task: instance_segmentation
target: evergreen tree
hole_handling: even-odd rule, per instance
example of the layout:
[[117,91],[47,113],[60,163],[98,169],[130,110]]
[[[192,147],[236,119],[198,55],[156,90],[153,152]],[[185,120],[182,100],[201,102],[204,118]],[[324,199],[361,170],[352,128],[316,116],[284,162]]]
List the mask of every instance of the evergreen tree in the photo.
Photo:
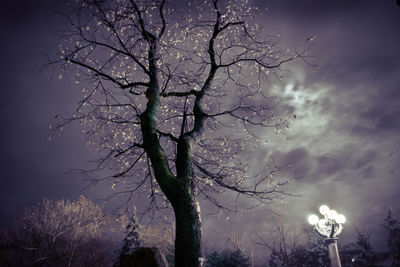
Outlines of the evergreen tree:
[[142,243],[142,241],[139,234],[139,226],[137,222],[136,213],[136,209],[134,209],[132,217],[129,220],[129,222],[126,227],[126,236],[123,241],[123,245],[121,249],[121,255],[125,254],[129,254],[133,253],[136,249],[140,247]]
[[243,251],[239,250],[241,249],[237,249],[232,252],[230,252],[230,254],[228,258],[228,264],[224,266],[241,267],[245,267],[249,266],[249,258],[244,255]]
[[210,254],[207,256],[206,267],[248,267],[249,265],[249,258],[245,256],[244,252],[240,249],[236,249],[232,251],[230,250],[226,250],[222,253],[219,253],[219,252],[215,250]]
[[374,250],[370,241],[369,235],[359,230],[358,231],[357,241],[345,246],[341,254],[342,262],[343,266],[348,266],[371,267],[375,267],[382,266],[385,259],[385,253],[381,253]]
[[308,262],[308,266],[321,267],[330,266],[330,263],[327,248],[326,250],[325,239],[314,231],[311,232],[310,242],[308,246],[307,245]]
[[388,239],[388,244],[389,250],[387,254],[390,259],[391,263],[391,266],[400,266],[400,222],[398,218],[394,217],[393,212],[389,209],[387,218],[384,220],[385,224],[382,226],[387,229],[389,234]]
[[207,258],[205,266],[208,267],[218,267],[222,266],[222,261],[223,261],[221,256],[219,252],[215,250],[212,253],[207,256]]
[[268,262],[270,267],[289,267],[293,266],[300,267],[316,267],[321,265],[316,264],[317,261],[313,254],[310,253],[304,246],[299,246],[289,253],[286,252],[281,249],[272,249],[270,257]]
[[272,249],[272,250],[269,261],[269,266],[272,267],[288,266],[284,263],[286,262],[286,258],[281,257],[283,256],[281,252],[275,249]]

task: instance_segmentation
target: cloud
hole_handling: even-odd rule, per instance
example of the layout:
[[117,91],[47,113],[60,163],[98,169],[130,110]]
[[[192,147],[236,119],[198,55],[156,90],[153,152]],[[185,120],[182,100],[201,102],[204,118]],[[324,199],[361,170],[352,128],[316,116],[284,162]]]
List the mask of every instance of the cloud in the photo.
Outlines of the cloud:
[[339,16],[342,16],[355,11],[359,6],[360,0],[355,0],[351,1],[341,0],[327,2],[323,2],[316,0],[290,1],[291,0],[268,0],[260,2],[260,4],[266,4],[270,8],[272,13],[283,15],[286,19],[291,18],[294,20],[302,20],[300,21],[308,20],[319,21],[329,19],[335,19]]

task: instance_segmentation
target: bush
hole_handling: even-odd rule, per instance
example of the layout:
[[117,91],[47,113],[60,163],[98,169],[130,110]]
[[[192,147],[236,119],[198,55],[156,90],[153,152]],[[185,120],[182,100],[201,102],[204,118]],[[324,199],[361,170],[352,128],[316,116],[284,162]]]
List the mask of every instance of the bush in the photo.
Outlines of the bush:
[[18,222],[18,227],[13,237],[13,243],[20,253],[20,258],[19,260],[22,265],[55,266],[112,266],[113,261],[113,257],[110,253],[113,241],[118,236],[119,230],[115,221],[111,216],[103,212],[103,207],[94,203],[82,196],[78,200],[73,202],[61,200],[62,201],[53,201],[46,199],[34,207],[27,209]]

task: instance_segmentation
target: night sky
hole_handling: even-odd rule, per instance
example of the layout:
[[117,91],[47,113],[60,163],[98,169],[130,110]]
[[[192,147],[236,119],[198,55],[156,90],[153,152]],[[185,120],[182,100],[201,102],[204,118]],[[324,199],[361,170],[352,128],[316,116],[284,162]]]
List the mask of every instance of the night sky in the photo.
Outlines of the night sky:
[[[258,5],[268,5],[269,9],[258,21],[269,33],[281,35],[282,47],[294,48],[302,46],[307,37],[316,37],[311,53],[316,58],[312,60],[320,66],[316,69],[300,63],[290,64],[284,80],[273,89],[274,94],[280,98],[280,110],[283,115],[297,114],[292,126],[283,134],[266,133],[267,142],[253,157],[266,157],[273,155],[278,163],[293,165],[288,174],[300,178],[292,187],[293,192],[303,196],[287,199],[273,208],[284,215],[288,221],[305,225],[307,216],[324,203],[346,215],[348,220],[343,235],[344,241],[354,240],[356,225],[371,233],[374,244],[382,247],[381,224],[389,207],[400,213],[400,180],[399,173],[400,151],[400,9],[395,0],[349,0],[331,1],[309,0],[258,0],[253,2]],[[42,54],[57,48],[56,30],[60,21],[52,12],[61,8],[60,1],[8,1],[0,10],[0,80],[2,96],[1,112],[0,195],[0,227],[9,227],[25,207],[38,202],[44,197],[55,199],[67,198],[74,199],[81,193],[82,186],[80,173],[68,171],[74,168],[85,168],[86,162],[93,158],[93,149],[85,145],[78,126],[67,127],[63,135],[48,142],[49,126],[56,113],[73,110],[78,94],[71,78],[57,80],[57,72],[52,67],[42,68],[48,59]],[[204,237],[209,238],[224,229],[239,229],[244,232],[262,232],[272,214],[267,208],[226,219],[207,215],[207,210],[203,210]],[[98,186],[82,193],[95,199],[105,196],[110,192]]]

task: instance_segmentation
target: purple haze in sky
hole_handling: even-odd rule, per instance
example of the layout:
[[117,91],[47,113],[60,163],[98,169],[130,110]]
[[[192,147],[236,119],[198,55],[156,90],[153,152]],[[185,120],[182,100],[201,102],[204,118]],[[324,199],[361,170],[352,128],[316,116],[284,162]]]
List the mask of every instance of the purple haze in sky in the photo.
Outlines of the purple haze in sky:
[[[320,68],[314,70],[306,65],[297,63],[286,67],[290,70],[283,81],[271,90],[279,97],[281,114],[296,114],[296,119],[284,135],[266,134],[267,143],[255,154],[254,158],[273,156],[279,164],[292,164],[288,174],[301,178],[291,187],[293,192],[303,196],[289,199],[275,205],[274,210],[282,213],[291,221],[306,225],[306,217],[324,203],[344,214],[348,219],[343,235],[344,240],[354,240],[356,225],[372,233],[372,242],[382,246],[381,223],[390,208],[400,212],[400,181],[399,176],[400,146],[400,9],[395,0],[374,1],[370,0],[349,0],[331,1],[309,0],[257,0],[252,3],[262,6],[267,4],[270,9],[258,20],[269,33],[281,35],[282,47],[294,48],[302,46],[307,37],[316,36],[312,52]],[[2,89],[1,122],[0,185],[0,226],[10,226],[25,207],[38,202],[44,197],[76,199],[83,187],[79,173],[66,171],[75,168],[85,168],[86,162],[92,159],[93,151],[84,145],[77,125],[68,127],[63,135],[48,143],[48,127],[56,113],[72,110],[77,100],[77,89],[71,79],[58,80],[53,67],[41,69],[47,60],[43,53],[57,48],[57,29],[59,19],[51,12],[62,7],[61,1],[19,1],[3,2],[0,14],[1,40],[0,82]],[[239,229],[243,232],[262,233],[271,215],[270,209],[262,209],[229,219],[207,215],[207,208],[203,207],[204,237],[209,238],[228,229]],[[104,188],[94,188],[84,193],[95,199],[108,195]]]

